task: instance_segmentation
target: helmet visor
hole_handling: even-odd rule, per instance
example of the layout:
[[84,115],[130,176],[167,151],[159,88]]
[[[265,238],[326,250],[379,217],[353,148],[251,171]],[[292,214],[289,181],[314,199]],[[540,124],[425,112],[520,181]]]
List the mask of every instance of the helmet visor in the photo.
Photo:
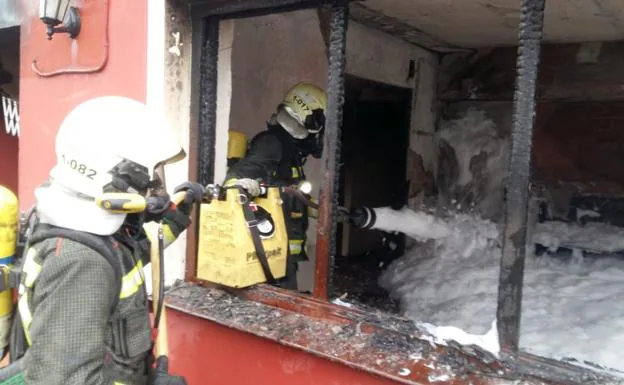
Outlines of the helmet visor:
[[309,131],[304,126],[303,122],[301,122],[296,118],[294,112],[287,106],[282,106],[279,110],[276,116],[276,121],[292,136],[296,139],[305,139],[309,135]]

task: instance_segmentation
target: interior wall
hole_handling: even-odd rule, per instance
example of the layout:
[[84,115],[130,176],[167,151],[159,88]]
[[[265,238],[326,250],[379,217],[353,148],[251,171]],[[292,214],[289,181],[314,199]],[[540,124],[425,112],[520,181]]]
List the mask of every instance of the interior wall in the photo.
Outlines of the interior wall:
[[620,171],[624,163],[624,133],[622,129],[624,101],[601,102],[553,103],[540,103],[537,110],[538,116],[536,123],[534,138],[534,176],[536,180],[547,182],[559,179],[574,182],[590,181],[599,186],[605,191],[612,190],[624,194],[624,174]]
[[[246,133],[250,138],[265,129],[267,120],[290,87],[300,81],[311,81],[326,88],[327,76],[327,56],[316,10],[304,10],[290,13],[235,20],[232,59],[232,96],[229,128]],[[436,117],[435,86],[437,66],[437,58],[434,54],[375,30],[350,22],[348,27],[346,72],[356,76],[398,86],[414,89],[410,147],[410,175],[416,174],[412,169],[422,170],[421,174],[431,173],[435,169],[436,159],[431,135],[434,131]],[[317,194],[321,180],[320,160],[309,159],[306,168],[307,176],[314,186],[313,194]],[[302,288],[311,290],[312,262],[302,265],[300,271],[300,284]],[[308,235],[308,253],[313,261],[315,253],[316,223],[312,219]],[[412,186],[419,184],[418,180],[412,182]]]
[[[327,63],[325,49],[315,11],[307,10],[282,14],[276,14],[260,17],[235,20],[232,56],[232,91],[230,121],[230,129],[245,133],[249,139],[266,129],[266,123],[290,87],[301,81],[312,82],[325,89],[327,83],[326,74]],[[313,186],[312,194],[318,195],[320,178],[320,160],[309,158],[305,167],[306,176]],[[312,290],[312,278],[313,264],[305,263],[300,266],[299,279],[302,289]],[[308,234],[308,254],[312,261],[315,254],[316,222],[311,219]]]
[[[624,99],[624,73],[621,69],[624,64],[624,42],[597,42],[580,44],[543,45],[537,85],[537,111],[533,139],[532,180],[535,192],[544,196],[563,212],[567,212],[570,198],[576,194],[624,195],[624,180],[617,171],[623,164],[622,147],[624,132],[621,128]],[[516,49],[511,47],[486,50],[466,55],[459,54],[447,56],[442,60],[439,83],[438,95],[446,104],[445,113],[456,116],[471,107],[477,107],[496,121],[502,135],[509,137],[512,121],[512,104],[516,71]]]
[[228,130],[230,129],[230,115],[232,99],[232,59],[234,35],[234,20],[225,20],[220,22],[219,33],[219,54],[217,66],[217,99],[216,122],[216,135],[215,164],[214,177],[215,181],[221,182],[225,179],[227,168]]
[[408,157],[407,178],[411,181],[409,197],[413,201],[420,193],[429,193],[433,184],[433,176],[437,167],[437,151],[433,141],[437,117],[438,106],[436,92],[436,83],[438,67],[438,59],[437,55],[376,30],[351,22],[348,35],[346,72],[356,76],[413,90]]

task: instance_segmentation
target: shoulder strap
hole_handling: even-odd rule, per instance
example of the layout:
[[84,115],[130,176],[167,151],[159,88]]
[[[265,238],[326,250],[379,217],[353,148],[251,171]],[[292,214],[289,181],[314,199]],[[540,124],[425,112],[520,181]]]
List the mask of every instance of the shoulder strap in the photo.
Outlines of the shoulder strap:
[[252,210],[249,203],[248,199],[246,202],[242,204],[244,216],[247,222],[248,227],[251,233],[253,243],[256,251],[257,257],[260,263],[264,274],[269,284],[273,284],[276,282],[270,268],[260,236],[259,231],[257,227],[258,223]]
[[[34,244],[49,238],[65,238],[82,244],[92,249],[105,258],[113,269],[115,277],[115,287],[117,287],[117,293],[121,292],[122,278],[123,274],[120,262],[116,252],[113,247],[113,239],[110,237],[104,237],[88,233],[62,228],[46,224],[39,224],[34,232],[29,238],[29,243]],[[119,300],[119,295],[115,295],[112,305],[112,310],[116,307]]]
[[[113,247],[113,240],[109,237],[103,237],[92,234],[61,228],[45,224],[37,224],[26,240],[27,246],[52,238],[65,238],[82,244],[92,249],[105,258],[113,269],[115,278],[115,284],[117,289],[111,305],[111,314],[119,303],[119,293],[121,292],[122,278],[122,268],[118,257]],[[13,316],[12,325],[10,333],[10,362],[13,363],[23,357],[28,348],[19,312],[15,311]],[[25,248],[24,253],[28,251]]]

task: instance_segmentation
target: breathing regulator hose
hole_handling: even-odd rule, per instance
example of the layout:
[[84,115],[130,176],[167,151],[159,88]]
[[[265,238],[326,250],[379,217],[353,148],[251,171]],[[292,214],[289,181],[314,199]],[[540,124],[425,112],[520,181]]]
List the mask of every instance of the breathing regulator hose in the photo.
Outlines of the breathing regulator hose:
[[[166,322],[166,311],[164,305],[164,273],[163,269],[164,263],[164,231],[162,221],[159,221],[157,230],[155,235],[156,241],[151,244],[150,256],[152,267],[152,283],[154,319],[154,329],[158,331],[156,338],[156,357],[168,356],[167,328],[159,329],[160,324]],[[187,193],[185,190],[177,193],[171,198],[171,202],[177,205],[184,201]]]
[[[159,275],[158,300],[158,305],[154,320],[154,328],[157,329],[159,328],[160,321],[164,305],[164,274],[161,272]],[[164,266],[164,237],[163,224],[161,220],[158,227],[158,245],[159,263],[162,271],[162,266]]]

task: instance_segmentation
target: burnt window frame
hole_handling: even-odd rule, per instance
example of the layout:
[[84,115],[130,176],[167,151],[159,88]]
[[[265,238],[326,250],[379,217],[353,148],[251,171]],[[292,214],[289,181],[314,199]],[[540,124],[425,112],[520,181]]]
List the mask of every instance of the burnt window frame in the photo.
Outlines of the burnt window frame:
[[539,68],[544,21],[545,0],[522,0],[521,9],[521,18],[519,28],[515,88],[513,104],[511,139],[511,152],[508,165],[508,174],[505,194],[504,211],[504,226],[502,244],[502,252],[500,264],[497,309],[496,317],[500,349],[503,354],[514,356],[519,352],[520,327],[523,283],[526,254],[527,219],[528,209],[532,151],[532,141],[536,112],[536,87]]
[[[320,187],[319,203],[321,204],[316,230],[317,240],[313,298],[328,301],[332,291],[331,274],[336,247],[335,242],[337,227],[339,172],[339,141],[342,122],[342,109],[344,102],[344,73],[345,67],[346,33],[348,22],[348,0],[251,0],[247,2],[215,1],[207,3],[201,0],[189,0],[192,17],[193,30],[202,32],[193,34],[192,55],[192,73],[199,74],[200,82],[192,82],[191,95],[191,128],[190,143],[197,143],[189,155],[189,160],[191,167],[190,176],[204,185],[214,182],[214,150],[216,130],[217,65],[219,44],[219,26],[221,21],[226,20],[261,16],[307,9],[317,9],[327,5],[330,9],[330,19],[327,96],[328,102],[324,140],[324,149],[321,161],[323,169],[333,169],[333,178],[324,178]],[[197,281],[197,219],[194,226],[188,230],[185,277],[185,281]]]
[[[319,219],[317,223],[317,245],[313,295],[305,298],[288,290],[260,285],[255,289],[239,295],[248,300],[273,305],[282,301],[294,306],[295,311],[316,313],[320,308],[327,312],[334,311],[337,306],[330,303],[333,286],[332,268],[336,251],[338,187],[340,151],[339,142],[344,100],[344,80],[346,41],[350,0],[255,0],[241,1],[219,0],[187,0],[191,11],[193,31],[202,31],[193,34],[191,71],[194,76],[200,75],[200,82],[192,82],[191,91],[190,143],[197,144],[189,153],[190,177],[204,184],[213,183],[216,124],[217,65],[219,42],[219,25],[222,20],[244,18],[330,6],[331,14],[329,38],[327,131],[324,140],[325,149],[321,162],[326,173],[321,185]],[[581,367],[520,351],[519,346],[521,310],[526,245],[532,140],[535,112],[536,81],[538,71],[546,0],[521,0],[516,86],[513,103],[512,145],[508,173],[502,255],[500,262],[496,320],[501,351],[501,361],[507,374],[513,374],[513,378],[534,377],[555,383],[576,384],[599,384],[611,377]],[[196,278],[198,215],[195,209],[194,225],[188,230],[185,281],[204,285],[207,283]],[[351,312],[348,308],[339,312]]]

